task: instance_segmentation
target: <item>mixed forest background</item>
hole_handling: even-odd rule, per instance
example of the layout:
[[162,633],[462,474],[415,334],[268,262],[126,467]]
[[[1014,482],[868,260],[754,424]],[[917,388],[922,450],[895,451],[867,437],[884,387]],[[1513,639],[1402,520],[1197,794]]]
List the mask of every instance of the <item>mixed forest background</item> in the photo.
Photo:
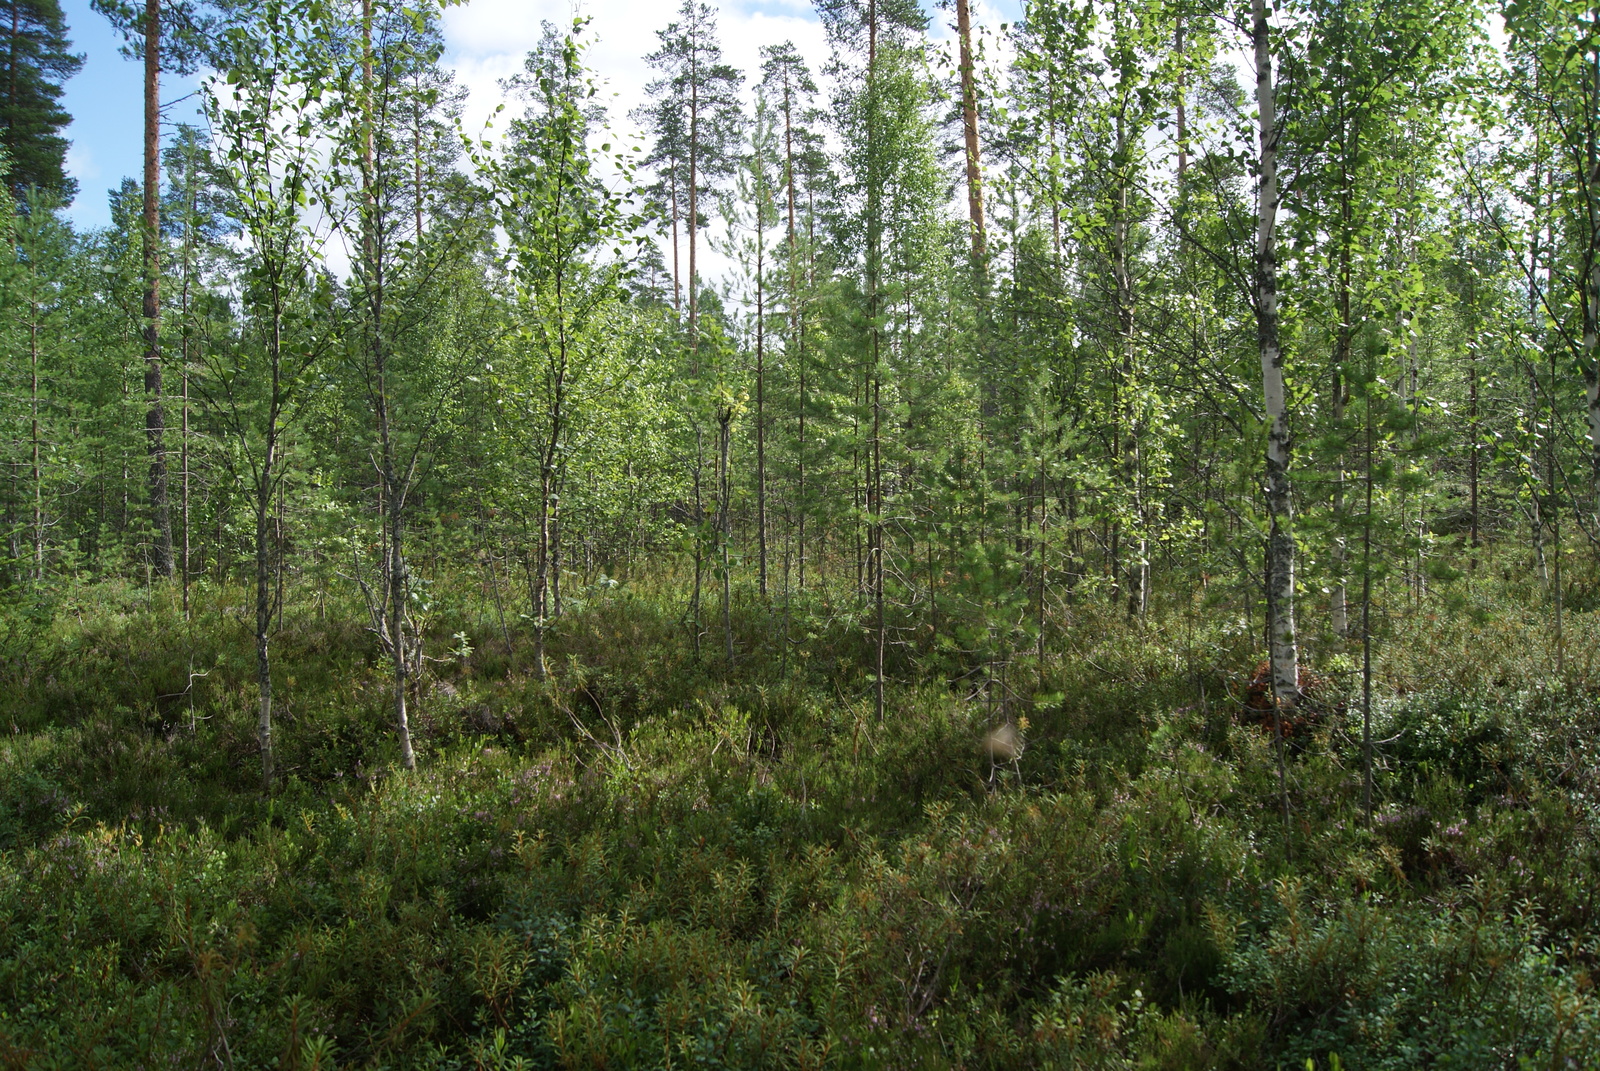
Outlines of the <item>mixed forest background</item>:
[[[615,137],[583,54],[586,26],[552,27],[509,87],[523,111],[483,131],[460,129],[463,94],[440,64],[439,11],[425,7],[104,7],[146,68],[146,175],[111,191],[113,226],[78,235],[66,223],[60,85],[77,64],[54,4],[14,4],[5,130],[8,176],[5,577],[18,593],[112,575],[190,589],[255,578],[260,636],[288,584],[350,585],[367,593],[401,679],[421,668],[412,610],[443,566],[482,570],[499,618],[531,619],[540,637],[596,579],[677,566],[693,569],[685,629],[697,652],[734,662],[726,609],[745,590],[774,605],[811,590],[860,611],[886,667],[937,649],[1002,660],[1041,646],[1073,601],[1113,601],[1142,616],[1154,600],[1199,601],[1274,647],[1280,695],[1290,696],[1297,638],[1369,636],[1372,619],[1458,598],[1451,584],[1491,547],[1515,547],[1549,592],[1558,635],[1565,555],[1595,549],[1600,417],[1596,367],[1597,123],[1593,13],[1578,6],[1338,5],[1228,11],[1159,4],[1035,5],[1000,37],[975,38],[962,3],[955,50],[930,49],[927,12],[891,1],[819,6],[834,52],[811,58],[775,41],[756,72],[723,63],[712,8],[689,4],[660,33],[638,147]],[[204,128],[159,125],[159,74],[211,67]],[[726,277],[702,274],[712,243]]]
[[[1007,807],[1014,845],[1082,820],[1109,848],[1120,888],[1090,913],[975,905],[1004,882],[933,877],[908,915],[848,932],[918,948],[885,967],[894,999],[850,992],[841,944],[832,978],[747,965],[712,983],[711,1004],[750,1011],[739,985],[814,987],[760,1026],[775,1061],[950,1060],[955,1066],[1256,1066],[1254,1059],[1442,1059],[1456,1037],[1395,994],[1440,991],[1466,1016],[1490,998],[1482,1052],[1550,1057],[1600,1043],[1587,972],[1594,964],[1594,744],[1564,734],[1592,721],[1600,597],[1600,9],[1574,0],[1029,0],[1011,25],[982,31],[963,0],[928,10],[912,0],[817,0],[831,51],[771,41],[757,70],[724,61],[715,8],[697,0],[663,14],[646,102],[612,116],[586,53],[590,22],[548,25],[489,127],[465,123],[433,2],[95,0],[145,72],[145,167],[110,196],[112,224],[76,230],[60,86],[78,69],[55,0],[12,0],[0,24],[0,594],[18,794],[0,825],[0,866],[45,867],[55,829],[186,829],[265,853],[358,782],[392,794],[367,808],[397,818],[427,775],[462,793],[476,775],[549,806],[634,788],[700,746],[660,726],[666,711],[695,711],[707,778],[740,751],[729,812],[840,808],[814,820],[744,817],[725,858],[815,869],[814,848],[778,849],[777,828],[829,844],[843,887],[918,867],[1002,865],[961,807]],[[438,918],[496,919],[455,981],[395,982],[381,996],[297,989],[282,1064],[420,1059],[412,1024],[438,1042],[472,1022],[477,1067],[513,1058],[640,1067],[675,1043],[668,997],[607,996],[573,958],[713,954],[666,945],[641,953],[622,913],[559,912],[474,886]],[[1492,972],[1452,933],[1400,940],[1374,982],[1377,1019],[1329,1020],[1319,971],[1388,879],[1402,928],[1454,925],[1471,911],[1414,887],[1420,871],[1495,919],[1506,949]],[[195,937],[152,923],[186,962],[184,1049],[230,1065],[230,1009],[212,980],[246,971],[244,940],[204,961]],[[571,834],[562,904],[643,896]],[[1058,956],[985,946],[980,918],[1052,917]],[[162,76],[208,71],[196,127],[162,121]],[[1254,792],[1226,848],[1197,848],[1153,815],[1200,827]],[[1322,952],[1292,942],[1304,878],[1344,906],[1324,906]],[[385,879],[406,909],[378,909],[402,930],[427,912],[433,876]],[[698,1034],[729,1066],[755,1066],[734,1018]],[[27,1062],[56,1045],[0,1018],[0,1058]],[[1553,870],[1518,886],[1541,799],[1561,813],[1538,837]],[[1163,836],[1183,859],[1155,892],[1132,879]],[[863,848],[850,822],[944,847]],[[1474,863],[1453,817],[1481,811],[1485,845]],[[1450,946],[1449,963],[1419,983],[1415,950]],[[703,928],[762,891],[692,908]],[[696,829],[705,786],[662,823]],[[125,998],[152,1000],[148,965],[129,972]],[[953,23],[949,48],[930,39],[932,19]]]

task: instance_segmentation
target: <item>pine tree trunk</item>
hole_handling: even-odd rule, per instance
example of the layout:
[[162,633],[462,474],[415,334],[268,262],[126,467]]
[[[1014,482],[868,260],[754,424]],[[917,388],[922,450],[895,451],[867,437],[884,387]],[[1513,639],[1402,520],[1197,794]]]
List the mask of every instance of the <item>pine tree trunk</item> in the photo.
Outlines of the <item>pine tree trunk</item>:
[[[44,521],[42,471],[39,382],[38,303],[31,298],[32,285],[30,286],[29,327],[30,394],[32,485],[32,534],[33,578],[36,582],[44,578]],[[30,265],[31,270],[37,274],[38,265]]]
[[695,61],[698,55],[697,50],[691,53],[689,133],[688,216],[688,324],[692,362],[697,365],[698,353],[697,320],[697,295],[698,169],[698,94],[699,82]]
[[719,416],[718,503],[717,532],[721,595],[721,612],[725,644],[725,658],[729,668],[733,665],[735,656],[731,615],[731,588],[729,544],[730,540],[730,464],[732,411],[724,410]]
[[160,0],[146,0],[144,56],[144,128],[143,261],[144,284],[143,305],[145,352],[144,386],[147,400],[146,435],[149,460],[149,496],[154,542],[154,570],[161,578],[171,577],[174,571],[172,534],[168,504],[168,480],[164,440],[164,419],[159,331],[160,307],[159,282],[159,165],[160,129],[159,72],[161,31]]
[[956,0],[959,43],[959,57],[966,181],[971,239],[971,252],[974,268],[981,279],[986,273],[986,238],[981,186],[980,153],[976,84],[972,51],[969,0]]
[[867,402],[871,406],[870,483],[868,490],[870,577],[875,615],[875,718],[881,724],[885,713],[885,682],[884,678],[886,635],[884,607],[884,516],[881,435],[881,416],[880,279],[882,252],[882,219],[881,192],[873,164],[882,148],[877,142],[876,122],[881,108],[876,89],[877,11],[876,0],[869,0],[869,45],[867,74],[869,161],[867,221],[868,235],[867,292],[870,329],[870,373]]
[[181,504],[182,545],[181,563],[182,607],[186,620],[190,613],[191,549],[191,482],[190,459],[190,413],[189,372],[186,359],[182,375],[180,461],[181,465]]
[[1362,728],[1363,806],[1365,817],[1369,824],[1372,816],[1373,768],[1371,706],[1372,690],[1372,664],[1371,603],[1374,471],[1373,466],[1373,412],[1369,395],[1364,414],[1365,451],[1364,478],[1364,501],[1362,536],[1361,632],[1362,636]]
[[[1332,412],[1335,429],[1340,428],[1346,415],[1346,380],[1351,353],[1351,209],[1347,190],[1341,209],[1343,220],[1338,281],[1338,304],[1340,321],[1336,333],[1332,389]],[[1346,478],[1342,449],[1336,464],[1331,506],[1335,527],[1331,557],[1333,580],[1330,595],[1330,625],[1335,635],[1343,639],[1349,635],[1347,588],[1347,543],[1341,527],[1345,515],[1344,498]]]
[[195,172],[195,151],[191,145],[185,159],[185,186],[188,198],[184,223],[183,272],[180,311],[182,322],[180,345],[182,396],[180,443],[182,552],[180,561],[183,610],[186,620],[190,613],[191,549],[190,400],[190,308],[193,265],[192,261],[198,193]]
[[[815,225],[816,221],[815,202],[815,189],[807,188],[807,243],[805,281],[808,295],[815,294],[817,281]],[[805,334],[807,323],[804,309],[802,309],[799,325],[802,356],[800,367],[802,373],[800,407],[802,418],[799,430],[800,444],[800,456],[803,460],[806,455],[805,446],[806,442],[804,416],[808,412],[804,376],[806,365],[804,358],[805,350]],[[825,527],[817,536],[815,543],[817,558],[817,584],[825,591],[827,586],[827,533]],[[804,506],[806,500],[802,481],[802,521],[805,517]],[[802,571],[801,582],[804,587],[804,576]]]
[[682,310],[682,290],[679,237],[679,198],[677,190],[677,162],[675,158],[670,161],[669,180],[669,192],[672,229],[674,303],[674,311],[681,316]]
[[794,167],[791,88],[786,80],[784,90],[785,146],[785,172],[787,192],[787,233],[789,264],[789,301],[790,341],[798,376],[798,392],[797,413],[798,423],[796,452],[797,474],[796,499],[797,527],[796,544],[797,588],[805,590],[806,538],[805,530],[807,509],[805,490],[806,367],[804,351],[803,318],[799,296],[799,272],[796,215],[796,189]]
[[[692,49],[690,57],[690,75],[688,203],[688,324],[691,376],[699,378],[698,356],[697,292],[698,170],[699,81],[697,65],[698,49]],[[701,475],[703,467],[703,433],[696,415],[696,450],[694,483],[695,499],[695,573],[691,602],[694,658],[698,661],[700,654],[701,613],[705,549],[704,542],[704,508]]]
[[756,333],[756,422],[757,478],[758,577],[759,593],[764,601],[768,595],[768,532],[765,430],[766,426],[765,405],[765,360],[764,337],[765,316],[764,299],[764,233],[762,216],[765,190],[762,184],[757,196],[757,249],[756,272],[757,300]]
[[871,552],[872,586],[875,616],[875,715],[879,722],[883,721],[885,709],[885,651],[886,647],[884,542],[885,536],[883,490],[881,376],[878,372],[878,338],[874,332],[874,372],[872,387],[872,431]]

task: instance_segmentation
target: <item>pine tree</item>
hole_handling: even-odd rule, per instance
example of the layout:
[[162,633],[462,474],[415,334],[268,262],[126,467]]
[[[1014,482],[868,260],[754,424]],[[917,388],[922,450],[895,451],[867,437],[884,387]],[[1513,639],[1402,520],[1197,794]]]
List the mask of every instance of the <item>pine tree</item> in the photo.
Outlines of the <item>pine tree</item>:
[[160,74],[163,69],[190,74],[198,61],[207,29],[197,19],[195,9],[187,4],[170,5],[165,11],[160,0],[144,0],[142,7],[120,0],[92,0],[93,4],[129,41],[124,53],[143,62],[143,146],[142,253],[144,280],[143,305],[145,349],[146,435],[149,460],[148,496],[154,537],[154,566],[159,576],[170,577],[174,570],[173,542],[169,507],[160,329],[161,309],[160,282]]
[[[859,413],[869,430],[863,445],[862,518],[866,532],[865,554],[859,561],[863,583],[857,586],[872,597],[875,638],[875,717],[882,722],[884,711],[884,667],[887,632],[885,613],[885,571],[884,382],[886,347],[885,263],[899,235],[898,220],[911,199],[903,196],[919,146],[925,146],[927,133],[919,111],[926,92],[915,73],[923,60],[919,50],[926,22],[917,5],[901,0],[836,0],[818,7],[836,53],[835,70],[845,76],[836,92],[840,128],[847,146],[844,158],[849,170],[858,212],[845,231],[859,253],[864,339]],[[848,71],[845,56],[853,53],[859,65]]]
[[662,45],[646,61],[664,74],[646,89],[657,102],[651,117],[659,119],[658,143],[681,131],[682,141],[680,166],[685,168],[685,189],[681,195],[687,201],[688,263],[688,322],[691,350],[695,344],[699,284],[697,278],[697,237],[706,213],[701,199],[715,196],[715,182],[731,174],[738,158],[739,101],[740,72],[722,62],[714,11],[702,0],[685,0],[679,11],[680,19],[657,33]]
[[72,119],[59,104],[63,83],[82,68],[83,55],[71,53],[65,20],[57,0],[11,0],[2,16],[6,41],[0,56],[5,68],[0,74],[0,143],[6,150],[9,166],[5,174],[10,189],[20,199],[30,186],[53,192],[69,203],[76,192],[76,181],[66,175],[64,163],[68,140],[58,132]]
[[781,189],[778,196],[786,224],[784,281],[787,322],[786,355],[790,375],[795,379],[795,414],[796,418],[794,507],[797,519],[797,559],[799,587],[805,588],[806,564],[806,473],[807,367],[802,281],[805,275],[799,226],[800,193],[807,177],[806,147],[816,141],[823,117],[813,102],[818,90],[807,65],[790,40],[775,46],[764,46],[761,89],[781,120]]
[[179,532],[175,542],[185,613],[189,611],[189,590],[192,568],[191,483],[194,467],[190,378],[197,361],[198,338],[196,307],[204,295],[206,277],[213,262],[225,258],[226,240],[232,233],[229,204],[212,156],[209,138],[198,128],[182,123],[162,156],[168,183],[160,213],[162,237],[177,243],[176,279],[177,359],[179,377],[178,454]]
[[[664,172],[669,189],[676,238],[679,198],[685,202],[684,217],[688,236],[687,322],[690,377],[701,378],[698,314],[701,296],[697,257],[699,232],[705,217],[704,199],[716,197],[715,182],[728,176],[736,165],[740,117],[738,90],[742,75],[723,61],[714,12],[703,0],[684,0],[678,19],[657,33],[661,46],[645,59],[663,75],[646,88],[655,103],[641,113],[652,125],[657,145],[651,157]],[[700,599],[704,556],[697,541],[695,583],[691,601],[693,643],[698,656]],[[695,421],[696,525],[703,528],[704,510],[699,474],[704,468],[703,431]]]

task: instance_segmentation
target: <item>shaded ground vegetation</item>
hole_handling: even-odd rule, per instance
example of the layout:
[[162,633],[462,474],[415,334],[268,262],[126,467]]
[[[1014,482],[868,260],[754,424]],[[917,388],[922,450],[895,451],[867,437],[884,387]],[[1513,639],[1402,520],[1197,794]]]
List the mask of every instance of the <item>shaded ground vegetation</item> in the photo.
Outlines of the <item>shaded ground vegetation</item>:
[[[146,1066],[472,1068],[551,1067],[1579,1067],[1600,1054],[1600,1011],[1592,987],[1600,877],[1597,676],[1581,656],[1556,673],[1543,606],[1486,571],[1452,583],[1454,613],[1421,608],[1385,621],[1375,710],[1376,811],[1364,818],[1355,664],[1332,643],[1306,651],[1320,672],[1318,717],[1290,738],[1286,826],[1270,736],[1246,708],[1260,639],[1205,601],[1158,601],[1144,622],[1098,604],[1068,605],[1039,652],[974,651],[906,623],[881,724],[873,717],[871,632],[853,608],[812,595],[769,604],[734,589],[735,665],[692,655],[675,582],[597,583],[548,636],[549,674],[538,680],[526,636],[500,632],[479,592],[439,585],[429,644],[438,654],[417,688],[416,771],[399,770],[383,661],[354,604],[292,596],[277,626],[280,787],[263,795],[254,727],[253,628],[242,589],[200,585],[188,621],[163,590],[106,583],[5,615],[0,747],[0,1065],[17,1068]],[[1594,650],[1596,622],[1580,605],[1565,622],[1570,650]]]

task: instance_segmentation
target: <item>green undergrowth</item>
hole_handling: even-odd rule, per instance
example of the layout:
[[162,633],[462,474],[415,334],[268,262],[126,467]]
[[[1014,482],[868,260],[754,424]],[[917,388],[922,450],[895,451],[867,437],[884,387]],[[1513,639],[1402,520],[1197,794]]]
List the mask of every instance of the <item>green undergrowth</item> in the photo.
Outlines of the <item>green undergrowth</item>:
[[[191,618],[137,588],[99,587],[8,613],[0,641],[0,1067],[783,1068],[1568,1068],[1600,1063],[1600,1014],[1590,978],[1600,952],[1600,695],[1580,661],[1557,672],[1532,647],[1544,624],[1535,611],[1400,618],[1388,632],[1374,719],[1379,745],[1374,818],[1365,821],[1350,651],[1307,643],[1328,684],[1317,729],[1291,749],[1286,827],[1271,739],[1236,714],[1255,651],[1238,625],[1184,605],[1132,625],[1110,610],[1073,606],[1038,658],[982,651],[904,626],[882,723],[872,713],[869,640],[847,603],[736,600],[737,666],[723,666],[715,630],[696,662],[682,626],[682,594],[666,584],[585,591],[552,637],[549,678],[537,679],[528,640],[479,611],[436,611],[416,720],[420,769],[401,773],[387,721],[386,671],[352,604],[292,602],[276,637],[281,785],[262,795],[253,738],[253,656],[239,591],[198,589]],[[1568,646],[1593,645],[1600,626],[1582,612],[1566,620]],[[983,743],[1006,720],[1019,730],[1020,755]]]

